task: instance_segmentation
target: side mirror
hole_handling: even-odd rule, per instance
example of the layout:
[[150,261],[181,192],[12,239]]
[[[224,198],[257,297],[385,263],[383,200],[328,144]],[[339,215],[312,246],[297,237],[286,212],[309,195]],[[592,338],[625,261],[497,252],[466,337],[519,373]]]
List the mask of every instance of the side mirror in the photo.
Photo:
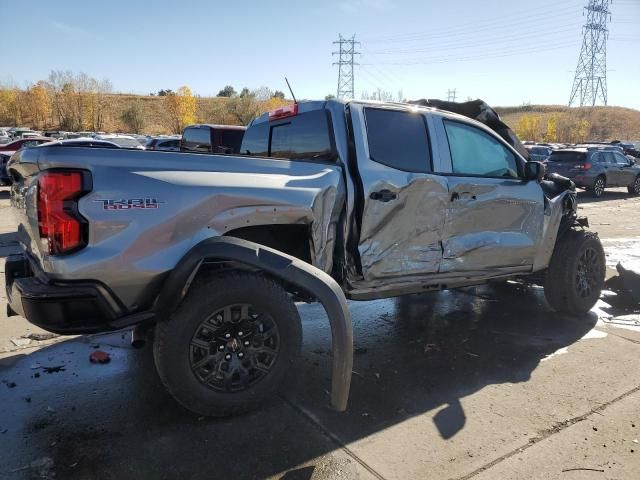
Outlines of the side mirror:
[[543,179],[545,174],[545,166],[541,162],[535,161],[530,161],[525,164],[525,180],[534,180],[540,183]]

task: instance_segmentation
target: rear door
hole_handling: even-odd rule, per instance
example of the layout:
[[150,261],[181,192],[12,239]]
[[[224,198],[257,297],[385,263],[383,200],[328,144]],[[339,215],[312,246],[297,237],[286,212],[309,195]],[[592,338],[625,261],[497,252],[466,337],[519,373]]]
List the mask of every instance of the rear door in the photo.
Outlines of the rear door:
[[488,130],[459,119],[436,116],[434,120],[436,128],[440,129],[438,148],[449,164],[441,173],[446,176],[449,186],[446,218],[443,237],[443,257],[439,271],[443,273],[476,271],[484,273],[492,269],[527,270],[532,266],[542,239],[544,212],[544,200],[541,187],[537,182],[523,180],[525,161],[499,137]]
[[442,255],[441,237],[444,225],[448,198],[446,179],[433,174],[434,165],[439,167],[439,156],[431,150],[428,122],[426,113],[400,107],[369,106],[351,102],[350,109],[353,126],[358,168],[362,189],[359,196],[360,205],[355,210],[362,213],[358,220],[360,233],[358,247],[364,279],[368,282],[395,280],[409,282],[426,275],[438,272]]

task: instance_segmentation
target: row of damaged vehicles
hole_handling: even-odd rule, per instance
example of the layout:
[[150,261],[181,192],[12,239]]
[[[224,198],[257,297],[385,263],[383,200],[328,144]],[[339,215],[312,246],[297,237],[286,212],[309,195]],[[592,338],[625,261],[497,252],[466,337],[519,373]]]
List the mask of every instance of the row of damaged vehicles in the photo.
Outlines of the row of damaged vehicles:
[[640,152],[634,144],[614,141],[609,143],[603,142],[589,142],[582,144],[569,145],[563,144],[537,144],[530,142],[525,142],[525,147],[528,151],[530,159],[543,162],[547,172],[559,174],[572,180],[577,187],[585,189],[598,199],[604,194],[606,188],[625,187],[630,195],[640,195]]
[[[215,153],[203,146],[202,152],[170,152],[46,145],[21,150],[12,156],[7,169],[12,178],[12,203],[20,223],[18,233],[23,252],[7,258],[5,273],[9,315],[20,314],[39,327],[61,334],[84,334],[132,328],[134,337],[152,332],[155,366],[165,387],[182,406],[203,416],[225,416],[260,407],[292,384],[286,381],[298,366],[303,329],[295,301],[318,302],[325,308],[332,334],[331,404],[338,410],[346,410],[353,365],[353,333],[347,300],[367,300],[514,280],[543,286],[548,307],[562,313],[555,318],[583,317],[597,301],[604,281],[605,257],[599,238],[578,215],[574,183],[556,174],[546,174],[543,163],[528,160],[526,150],[493,110],[480,101],[461,104],[429,100],[407,103],[328,100],[296,103],[258,116],[243,133],[238,151]],[[214,137],[201,135],[200,146]]]

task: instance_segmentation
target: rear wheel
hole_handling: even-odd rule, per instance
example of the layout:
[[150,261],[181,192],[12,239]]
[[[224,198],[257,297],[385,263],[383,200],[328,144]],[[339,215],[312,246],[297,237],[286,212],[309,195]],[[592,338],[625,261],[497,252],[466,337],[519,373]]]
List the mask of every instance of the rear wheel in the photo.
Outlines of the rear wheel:
[[593,186],[591,190],[594,197],[599,198],[602,196],[605,190],[606,182],[605,178],[602,176],[598,176],[594,181],[594,182]]
[[637,196],[640,195],[640,176],[637,176],[632,184],[627,187],[628,191],[631,195]]
[[570,230],[557,241],[545,278],[544,287],[545,297],[552,308],[559,312],[571,315],[581,315],[587,312],[594,306],[600,295],[604,280],[605,270],[605,257],[603,248],[597,235],[593,232]]
[[254,409],[273,398],[281,388],[286,377],[291,373],[299,355],[302,335],[299,314],[293,302],[279,283],[256,274],[235,273],[202,280],[194,287],[170,319],[157,325],[154,346],[154,356],[158,372],[164,385],[180,404],[198,414],[208,416],[225,416]]

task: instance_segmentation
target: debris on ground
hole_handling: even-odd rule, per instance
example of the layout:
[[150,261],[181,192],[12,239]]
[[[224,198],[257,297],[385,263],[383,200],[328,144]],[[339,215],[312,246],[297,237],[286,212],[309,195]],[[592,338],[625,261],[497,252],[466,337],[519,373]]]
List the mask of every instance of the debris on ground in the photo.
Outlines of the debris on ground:
[[618,295],[614,303],[621,304],[616,306],[624,306],[632,308],[640,306],[640,273],[624,267],[622,263],[618,263],[616,267],[618,275],[608,279],[605,283],[605,287]]
[[16,346],[19,347],[23,347],[28,346],[31,342],[31,340],[26,338],[20,337],[16,338],[11,338],[11,342]]
[[58,337],[59,335],[52,333],[47,332],[43,333],[31,333],[26,335],[22,335],[21,338],[26,339],[37,341],[44,341],[52,339]]
[[109,363],[110,359],[110,357],[109,353],[99,350],[97,350],[93,352],[89,356],[91,363],[99,363],[104,364]]

